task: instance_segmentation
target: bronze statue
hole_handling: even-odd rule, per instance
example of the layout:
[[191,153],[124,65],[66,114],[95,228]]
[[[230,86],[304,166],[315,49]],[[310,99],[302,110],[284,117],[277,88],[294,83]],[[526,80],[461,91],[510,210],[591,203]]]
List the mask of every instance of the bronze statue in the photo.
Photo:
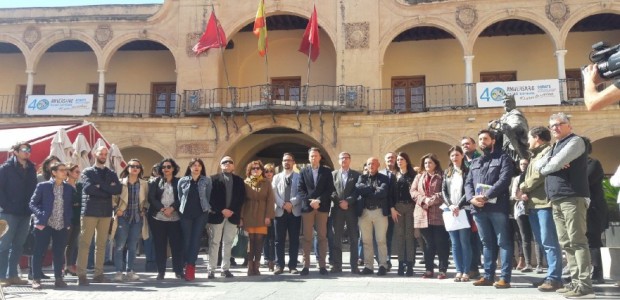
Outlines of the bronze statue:
[[514,95],[506,95],[503,100],[505,112],[500,119],[489,122],[488,127],[497,132],[497,142],[502,142],[502,148],[513,160],[517,162],[522,158],[529,159],[528,144],[528,140],[527,136],[529,129],[527,121],[523,114],[516,108],[516,103]]

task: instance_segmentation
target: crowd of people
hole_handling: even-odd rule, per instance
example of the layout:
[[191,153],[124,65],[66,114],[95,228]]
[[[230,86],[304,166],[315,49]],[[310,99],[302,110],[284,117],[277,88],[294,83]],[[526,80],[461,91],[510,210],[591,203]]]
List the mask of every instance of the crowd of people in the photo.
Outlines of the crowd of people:
[[[513,266],[522,272],[542,271],[546,260],[547,272],[543,280],[533,284],[542,292],[558,291],[568,298],[593,297],[592,280],[602,280],[600,257],[600,236],[605,227],[605,204],[601,197],[602,169],[597,161],[588,157],[592,147],[587,139],[574,134],[568,117],[561,112],[550,116],[548,126],[536,126],[527,131],[528,157],[516,161],[502,149],[496,130],[483,129],[478,133],[477,140],[467,136],[444,153],[423,155],[417,166],[405,152],[387,152],[383,169],[378,157],[367,158],[362,173],[351,169],[351,153],[343,152],[338,155],[339,168],[332,170],[322,164],[322,151],[315,147],[308,149],[308,164],[296,172],[296,159],[292,153],[284,153],[279,167],[256,160],[245,166],[244,179],[237,174],[233,157],[225,156],[220,159],[220,173],[207,177],[204,161],[198,158],[191,159],[180,178],[181,167],[170,157],[155,165],[153,177],[145,181],[144,165],[137,159],[130,159],[119,176],[105,165],[109,149],[97,147],[94,166],[81,170],[78,166],[50,157],[43,163],[39,176],[29,158],[31,147],[25,142],[13,146],[13,157],[0,167],[0,218],[8,222],[9,230],[0,240],[0,282],[1,286],[29,284],[19,277],[17,267],[28,232],[32,232],[35,241],[31,264],[32,288],[42,289],[42,258],[52,240],[55,287],[65,287],[64,274],[77,274],[79,286],[111,281],[104,274],[105,247],[108,239],[114,240],[114,282],[140,280],[134,268],[138,241],[152,237],[158,280],[165,279],[167,258],[172,257],[172,269],[177,279],[195,280],[196,264],[204,229],[208,234],[208,278],[214,278],[219,265],[222,278],[231,278],[231,248],[240,228],[246,232],[249,240],[246,259],[248,276],[259,275],[262,254],[274,276],[286,272],[307,276],[311,267],[311,251],[315,253],[319,275],[343,273],[342,239],[347,237],[350,255],[350,273],[383,276],[392,269],[392,254],[397,255],[397,276],[414,276],[417,246],[423,249],[424,278],[446,279],[451,251],[456,269],[453,281],[510,289]],[[93,278],[87,279],[87,266],[91,243],[95,245]],[[571,276],[567,285],[562,282],[562,250]],[[451,163],[444,170],[437,155],[446,155]],[[533,240],[537,246],[535,264],[531,258]],[[300,245],[302,250],[301,270],[297,270]]]

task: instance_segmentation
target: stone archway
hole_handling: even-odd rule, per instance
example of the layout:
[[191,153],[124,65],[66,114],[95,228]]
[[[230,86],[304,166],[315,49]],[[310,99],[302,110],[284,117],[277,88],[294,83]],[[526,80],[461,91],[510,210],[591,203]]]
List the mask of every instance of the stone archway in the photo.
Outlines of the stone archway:
[[143,166],[144,170],[144,178],[148,178],[150,175],[151,169],[153,165],[160,162],[164,158],[161,154],[156,151],[149,148],[142,147],[138,146],[132,146],[121,149],[121,152],[125,161],[127,161],[133,158],[136,158],[140,160]]
[[404,152],[408,154],[414,167],[419,167],[424,168],[420,164],[420,160],[422,156],[428,153],[434,153],[439,158],[441,165],[442,169],[444,169],[448,166],[449,162],[449,157],[447,153],[451,146],[451,145],[445,143],[445,142],[430,140],[420,140],[415,142],[403,145],[396,150],[395,153]]

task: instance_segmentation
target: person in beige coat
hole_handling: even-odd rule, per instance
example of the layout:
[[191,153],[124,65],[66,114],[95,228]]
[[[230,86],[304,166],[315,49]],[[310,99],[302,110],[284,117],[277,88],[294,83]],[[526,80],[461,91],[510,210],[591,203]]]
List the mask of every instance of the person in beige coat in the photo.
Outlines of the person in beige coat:
[[[137,242],[143,237],[143,226],[147,226],[144,218],[147,207],[148,185],[147,181],[141,179],[143,174],[143,167],[140,161],[136,159],[131,159],[120,175],[121,190],[121,194],[113,197],[112,202],[115,211],[114,222],[110,238],[115,240],[114,251],[114,262],[116,273],[113,280],[119,282],[126,280],[131,281],[139,280],[140,278],[134,271],[134,262],[136,255]],[[126,270],[126,276],[123,276],[123,250],[127,245]],[[145,233],[148,235],[148,229]]]
[[246,198],[241,210],[241,224],[248,233],[249,237],[248,270],[248,276],[260,275],[259,268],[264,239],[268,231],[268,226],[271,226],[271,221],[275,216],[275,199],[273,190],[270,182],[263,177],[264,168],[261,161],[252,161],[247,165],[245,182]]

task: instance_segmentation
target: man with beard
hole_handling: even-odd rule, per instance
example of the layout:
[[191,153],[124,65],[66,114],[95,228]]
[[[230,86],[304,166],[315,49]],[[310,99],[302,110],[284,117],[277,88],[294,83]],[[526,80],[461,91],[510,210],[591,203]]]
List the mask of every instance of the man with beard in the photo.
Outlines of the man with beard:
[[301,223],[301,200],[297,195],[297,186],[299,182],[299,174],[293,171],[293,167],[295,164],[294,156],[290,153],[284,153],[282,160],[283,171],[274,176],[272,183],[276,203],[274,224],[276,233],[275,248],[276,246],[276,268],[273,275],[278,275],[284,273],[285,257],[285,248],[287,232],[289,239],[289,261],[288,266],[290,274],[298,274],[297,265],[298,261],[299,239]]
[[31,212],[29,208],[29,202],[37,184],[36,174],[34,164],[30,161],[31,149],[30,144],[19,142],[12,147],[13,155],[9,160],[0,166],[0,219],[6,221],[8,226],[8,230],[0,239],[0,289],[5,286],[14,285],[23,285],[29,283],[19,277],[17,266],[22,253],[24,244],[28,235],[29,225]]
[[[510,288],[512,266],[513,246],[509,230],[509,188],[514,170],[514,166],[510,157],[502,151],[500,147],[496,147],[496,140],[493,132],[486,130],[481,130],[478,135],[478,142],[483,155],[472,162],[465,184],[466,199],[473,205],[472,213],[482,241],[485,275],[473,283],[476,286],[494,286],[499,289]],[[498,247],[502,265],[501,270],[500,280],[494,283],[497,265]]]
[[105,254],[105,248],[110,226],[110,219],[113,211],[112,202],[112,195],[120,195],[122,187],[116,173],[105,166],[108,154],[108,150],[105,146],[97,147],[95,152],[96,162],[94,166],[84,169],[81,176],[80,181],[83,185],[82,200],[81,225],[81,231],[79,242],[77,266],[78,284],[83,286],[89,284],[86,275],[86,267],[90,245],[94,234],[96,238],[95,244],[96,248],[95,253],[95,266],[93,282],[102,283],[107,281],[103,273],[103,266]]

